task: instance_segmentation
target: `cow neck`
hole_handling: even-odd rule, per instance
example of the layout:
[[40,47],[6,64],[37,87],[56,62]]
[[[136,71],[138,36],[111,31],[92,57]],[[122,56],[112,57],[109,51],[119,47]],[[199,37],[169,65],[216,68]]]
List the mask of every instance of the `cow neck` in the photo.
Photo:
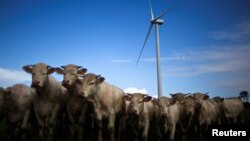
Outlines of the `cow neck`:
[[41,88],[37,88],[37,91],[40,97],[41,95],[42,97],[46,95],[47,96],[50,90],[49,88],[53,87],[50,83],[51,76],[48,76],[48,79],[44,86]]
[[144,102],[142,102],[142,105],[140,109],[139,110],[139,117],[144,117],[145,115],[145,109],[144,111],[145,107],[146,106],[148,105]]
[[80,87],[81,85],[76,82],[72,85],[73,86],[69,88],[70,93],[74,96],[78,96],[78,95],[80,91]]

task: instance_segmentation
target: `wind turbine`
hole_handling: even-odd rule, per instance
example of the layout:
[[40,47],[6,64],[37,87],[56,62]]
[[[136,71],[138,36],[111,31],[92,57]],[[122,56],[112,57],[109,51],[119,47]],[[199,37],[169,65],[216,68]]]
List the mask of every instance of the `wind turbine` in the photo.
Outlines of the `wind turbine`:
[[153,25],[155,25],[156,41],[156,51],[157,67],[157,76],[158,92],[158,97],[159,99],[162,95],[162,80],[161,73],[160,56],[160,47],[159,30],[159,25],[162,25],[164,22],[164,20],[160,18],[162,17],[173,9],[173,8],[165,10],[164,12],[155,18],[154,16],[152,7],[151,2],[152,1],[148,0],[148,4],[149,3],[151,17],[150,24],[146,37],[141,50],[138,58],[136,66],[137,65],[138,65],[140,58],[142,54],[144,48],[151,32]]

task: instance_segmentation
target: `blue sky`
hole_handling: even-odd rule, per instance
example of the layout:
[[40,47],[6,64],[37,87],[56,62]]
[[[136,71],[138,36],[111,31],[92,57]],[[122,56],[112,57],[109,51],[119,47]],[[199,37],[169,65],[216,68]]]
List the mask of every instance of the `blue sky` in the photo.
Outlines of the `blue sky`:
[[[0,0],[0,47],[1,51],[0,62],[0,86],[5,87],[17,83],[23,83],[30,84],[31,76],[25,73],[22,69],[23,65],[38,63],[43,62],[55,67],[72,63],[73,64],[80,65],[87,68],[89,72],[100,74],[105,77],[107,82],[114,84],[123,89],[138,89],[143,90],[152,95],[157,95],[156,65],[155,58],[155,34],[154,27],[147,43],[138,66],[135,65],[150,23],[150,14],[147,0],[87,0],[83,1],[77,0],[72,1],[66,0],[38,0],[34,1],[30,0]],[[156,16],[171,6],[176,5],[176,8],[163,17],[165,23],[160,28],[161,61],[162,71],[163,95],[168,96],[169,93],[182,92],[187,93],[198,92],[209,92],[211,96],[219,95],[224,97],[231,96],[238,96],[239,92],[243,90],[250,91],[250,3],[248,0],[188,0],[184,1],[178,0],[152,0],[153,11]],[[63,77],[55,74],[53,74],[60,81]]]

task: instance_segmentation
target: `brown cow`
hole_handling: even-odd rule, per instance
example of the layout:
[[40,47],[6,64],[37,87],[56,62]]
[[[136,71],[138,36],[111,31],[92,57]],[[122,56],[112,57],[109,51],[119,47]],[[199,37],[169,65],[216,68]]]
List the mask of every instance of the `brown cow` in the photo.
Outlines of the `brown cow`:
[[[194,95],[194,98],[195,96],[199,106],[198,119],[198,123],[200,131],[200,136],[209,128],[207,127],[213,124],[217,124],[221,122],[220,119],[220,112],[218,104],[213,100],[209,99],[209,97],[206,92],[206,94],[199,93],[199,94]],[[204,129],[206,130],[203,130]]]
[[97,125],[98,131],[97,136],[97,140],[100,141],[102,140],[102,124],[103,118],[104,118],[108,119],[108,123],[107,127],[110,134],[110,137],[112,141],[116,140],[115,139],[115,129],[114,131],[116,115],[120,112],[122,111],[123,103],[123,97],[124,93],[123,90],[115,86],[108,83],[104,82],[105,78],[98,75],[91,73],[89,73],[85,75],[84,74],[82,82],[81,93],[80,95],[86,98],[87,98],[87,100],[93,104],[94,110],[94,117]]
[[128,106],[128,113],[130,116],[129,122],[132,130],[135,132],[135,140],[138,140],[138,134],[137,132],[141,130],[142,132],[142,139],[143,141],[147,141],[148,137],[148,133],[150,124],[150,122],[153,118],[153,105],[151,101],[149,101],[153,98],[144,94],[138,93],[136,93],[132,94],[124,95],[124,99],[130,102]]
[[67,107],[66,105],[68,116],[69,116],[70,126],[69,124],[70,130],[70,135],[72,140],[74,137],[78,137],[78,140],[82,140],[82,139],[84,132],[84,128],[87,106],[87,102],[85,98],[83,98],[79,97],[79,96],[81,92],[81,85],[80,81],[82,81],[78,79],[78,75],[84,75],[87,71],[87,69],[85,68],[81,68],[81,66],[77,66],[72,64],[68,64],[70,65],[63,66],[60,68],[55,68],[57,73],[60,74],[64,75],[64,78],[62,82],[63,86],[65,86],[68,90],[69,94],[69,98],[67,102]]
[[[190,133],[190,129],[192,125],[193,122],[194,124],[195,117],[197,113],[198,109],[197,110],[198,105],[196,99],[192,96],[189,94],[177,93],[175,94],[171,94],[172,98],[171,100],[173,104],[174,103],[175,103],[178,105],[179,119],[180,129],[182,134],[182,140],[186,140],[188,136],[187,135],[189,131]],[[179,102],[177,103],[175,102]]]
[[[23,131],[27,130],[31,112],[33,105],[34,96],[36,93],[35,89],[34,89],[23,84],[16,84],[12,86],[5,89],[4,96],[4,101],[5,107],[4,107],[6,111],[5,113],[9,125],[8,126],[10,139],[17,137],[18,134],[22,132],[19,131]],[[20,127],[18,126],[21,125]]]
[[238,122],[243,122],[241,121],[240,120],[240,119],[242,115],[243,109],[244,111],[244,106],[242,102],[239,98],[232,98],[226,99],[218,97],[216,97],[215,96],[214,101],[216,101],[220,107],[220,109],[222,113],[222,118],[226,118],[224,120],[224,122],[229,124],[233,123],[236,124]]
[[38,63],[36,64],[23,66],[23,70],[28,73],[33,75],[32,76],[32,82],[31,86],[36,89],[37,93],[35,96],[34,103],[34,108],[36,116],[36,118],[40,127],[39,131],[39,135],[44,138],[45,131],[48,127],[48,139],[52,139],[52,137],[54,133],[54,129],[56,125],[56,121],[61,107],[64,103],[66,100],[67,96],[67,92],[66,88],[63,87],[60,82],[59,82],[51,76],[50,76],[55,70],[54,68],[47,65],[47,64],[42,63]]
[[[184,116],[184,110],[185,106],[184,105],[184,101],[181,101],[179,96],[178,100],[171,98],[166,97],[162,97],[155,101],[159,106],[160,110],[160,117],[163,123],[162,122],[160,126],[165,136],[169,131],[169,140],[175,140],[176,127],[178,123],[180,125],[181,131],[184,135],[186,131],[186,124],[183,123]],[[189,123],[189,119],[185,117],[185,122],[188,123]],[[181,97],[181,99],[184,99],[184,97]],[[183,134],[183,139],[185,139],[184,136]]]

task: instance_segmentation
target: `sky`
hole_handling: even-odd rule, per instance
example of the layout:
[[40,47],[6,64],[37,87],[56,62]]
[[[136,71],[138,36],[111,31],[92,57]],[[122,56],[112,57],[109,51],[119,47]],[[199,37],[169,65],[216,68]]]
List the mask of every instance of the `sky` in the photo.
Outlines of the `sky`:
[[[22,70],[22,66],[42,62],[54,67],[70,64],[74,64],[87,68],[89,72],[102,75],[108,83],[113,84],[128,92],[137,90],[157,97],[156,47],[155,38],[155,28],[153,28],[138,65],[136,63],[150,24],[150,10],[147,0],[69,0],[0,0],[0,47],[1,51],[0,60],[0,87],[6,87],[18,83],[31,84],[31,76]],[[202,92],[208,92],[211,97],[216,96],[229,97],[238,96],[240,91],[246,90],[250,92],[250,0],[151,0],[155,17],[165,10],[175,5],[174,9],[162,17],[164,24],[159,26],[160,38],[162,82],[163,96],[167,96],[171,93],[181,92],[185,93]],[[52,74],[59,81],[63,80],[61,75]]]

